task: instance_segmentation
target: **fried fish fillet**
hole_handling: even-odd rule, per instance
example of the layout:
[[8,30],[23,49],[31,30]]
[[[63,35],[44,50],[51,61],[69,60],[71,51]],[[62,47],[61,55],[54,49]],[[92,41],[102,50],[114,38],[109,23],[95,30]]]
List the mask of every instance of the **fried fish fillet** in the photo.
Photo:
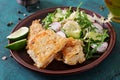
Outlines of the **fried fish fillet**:
[[[72,65],[76,65],[77,63],[81,63],[85,61],[85,57],[83,52],[83,48],[82,45],[83,47],[83,42],[80,40],[75,39],[71,38],[68,38],[67,44],[65,46],[62,50],[61,49],[61,53],[58,54],[57,54],[56,58],[58,59],[56,60],[62,60],[65,64]],[[61,54],[62,52],[62,57],[64,59],[61,59]]]
[[59,52],[64,47],[67,42],[67,39],[60,36],[55,33],[54,31],[50,30],[42,30],[44,31],[40,31],[31,41],[29,45],[29,50],[28,48],[27,52],[31,58],[32,58],[35,63],[35,65],[39,68],[45,68],[54,58],[58,51]]
[[26,48],[29,48],[29,44],[31,41],[36,35],[37,34],[41,31],[44,30],[41,24],[40,23],[40,18],[39,20],[35,20],[33,21],[31,27],[30,25],[30,30],[28,36],[28,43],[26,44],[28,44]]

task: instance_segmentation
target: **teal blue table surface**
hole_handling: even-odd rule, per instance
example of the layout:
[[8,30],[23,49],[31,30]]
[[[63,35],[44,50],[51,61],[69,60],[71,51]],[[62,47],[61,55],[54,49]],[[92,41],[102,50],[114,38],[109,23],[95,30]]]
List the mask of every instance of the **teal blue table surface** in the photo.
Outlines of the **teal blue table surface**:
[[[8,39],[7,41],[6,36],[10,34],[11,31],[19,21],[18,18],[24,19],[26,16],[21,15],[23,14],[18,14],[17,11],[19,10],[26,14],[27,16],[34,13],[35,12],[27,12],[25,8],[17,3],[16,0],[0,0],[0,80],[120,80],[120,34],[120,25],[119,23],[111,22],[111,23],[113,26],[116,33],[116,44],[111,53],[104,61],[94,68],[85,72],[71,75],[51,75],[53,76],[43,74],[36,72],[30,70],[22,66],[16,62],[14,58],[10,57],[10,53],[8,49],[5,48],[5,47],[8,43]],[[74,6],[74,7],[78,6],[80,2],[84,2],[83,3],[81,7],[95,12],[105,17],[107,17],[108,13],[109,13],[105,5],[103,0],[40,0],[40,7],[39,9],[41,10],[52,7],[61,6]],[[8,22],[11,22],[9,21],[13,22],[13,25],[9,26],[7,26]],[[5,56],[8,58],[5,60],[3,60],[2,57]],[[101,5],[104,9],[105,10],[100,9]]]

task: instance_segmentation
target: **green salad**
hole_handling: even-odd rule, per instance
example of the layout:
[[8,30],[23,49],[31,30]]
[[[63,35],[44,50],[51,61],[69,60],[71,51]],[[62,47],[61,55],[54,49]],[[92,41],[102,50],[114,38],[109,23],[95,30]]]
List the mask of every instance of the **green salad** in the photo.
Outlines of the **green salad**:
[[65,9],[57,8],[55,12],[51,13],[50,13],[42,20],[43,26],[43,27],[47,29],[51,29],[55,31],[56,33],[60,33],[63,37],[73,37],[75,39],[79,39],[83,41],[84,42],[84,46],[83,47],[86,59],[90,59],[94,57],[96,57],[100,55],[99,53],[101,53],[105,51],[107,49],[108,45],[108,38],[109,40],[108,30],[103,28],[101,25],[101,21],[100,23],[95,21],[95,20],[92,15],[86,14],[84,10],[80,10],[78,6],[76,10],[72,10],[71,7],[70,7]]

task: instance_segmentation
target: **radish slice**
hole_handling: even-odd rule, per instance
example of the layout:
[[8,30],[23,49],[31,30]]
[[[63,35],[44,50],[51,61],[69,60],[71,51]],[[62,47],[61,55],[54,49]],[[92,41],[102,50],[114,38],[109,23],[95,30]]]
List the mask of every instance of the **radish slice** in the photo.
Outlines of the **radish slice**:
[[97,51],[101,53],[102,52],[103,52],[107,49],[108,45],[108,43],[107,42],[103,42],[97,49]]
[[64,32],[60,31],[59,30],[56,34],[57,34],[61,36],[66,38],[66,36]]
[[98,29],[95,31],[102,33],[103,32],[103,28],[100,24],[96,23],[92,23],[94,24],[92,25]]
[[54,22],[48,26],[52,26],[49,28],[52,29],[55,31],[59,31],[61,26],[61,23],[57,22]]
[[99,53],[100,53],[104,52],[107,48],[108,47],[108,43],[107,42],[103,42],[99,47],[98,45],[98,48],[96,44],[94,44],[90,47],[94,48],[97,47],[97,50]]

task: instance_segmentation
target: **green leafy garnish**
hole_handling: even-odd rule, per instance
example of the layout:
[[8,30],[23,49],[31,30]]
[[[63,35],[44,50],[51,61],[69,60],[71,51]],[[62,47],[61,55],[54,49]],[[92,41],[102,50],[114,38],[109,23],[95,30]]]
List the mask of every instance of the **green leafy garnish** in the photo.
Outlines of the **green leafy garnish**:
[[[55,12],[54,13],[50,13],[42,20],[43,24],[43,26],[47,29],[52,26],[48,26],[54,22],[58,22],[63,26],[59,29],[64,32],[67,37],[72,37],[76,39],[79,39],[83,41],[85,45],[83,48],[85,50],[83,50],[85,54],[86,59],[90,59],[94,57],[98,57],[100,55],[95,53],[97,53],[97,48],[104,42],[108,40],[105,40],[109,37],[108,32],[106,29],[104,29],[100,32],[97,32],[99,29],[98,30],[96,26],[93,26],[93,22],[88,18],[88,14],[85,14],[87,13],[83,10],[80,10],[80,7],[82,3],[80,3],[80,4],[77,8],[76,10],[72,10],[72,7],[66,8],[65,9],[57,8]],[[93,44],[97,46],[94,48],[91,47]],[[68,24],[69,23],[71,24]]]
[[50,27],[49,25],[52,23],[55,16],[54,17],[54,13],[49,13],[48,16],[45,17],[42,21],[44,24],[44,26],[46,29]]

